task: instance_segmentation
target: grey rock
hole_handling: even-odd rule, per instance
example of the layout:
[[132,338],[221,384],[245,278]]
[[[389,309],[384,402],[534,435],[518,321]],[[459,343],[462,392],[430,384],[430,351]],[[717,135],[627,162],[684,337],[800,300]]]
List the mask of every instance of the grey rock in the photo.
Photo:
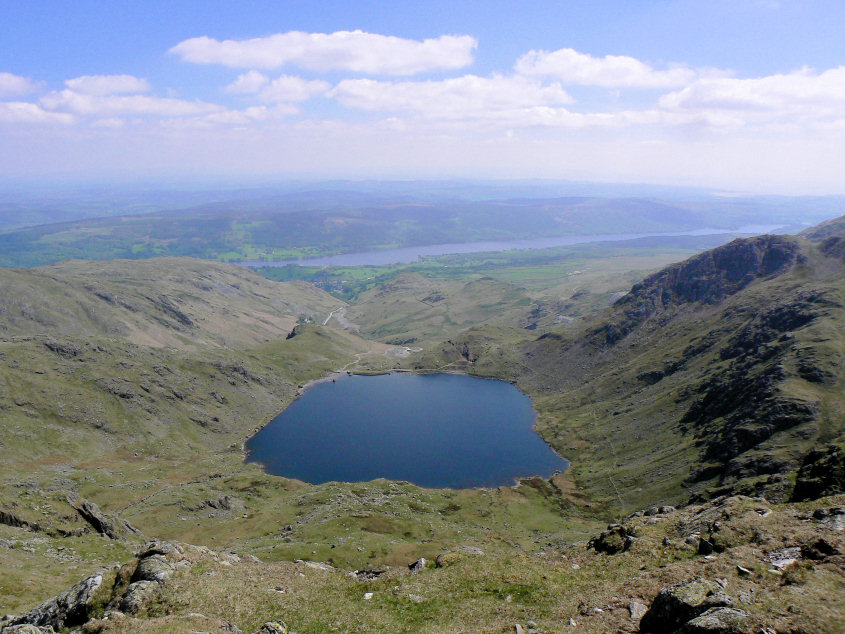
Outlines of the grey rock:
[[81,517],[97,532],[107,536],[112,539],[118,539],[128,533],[138,533],[138,531],[127,522],[119,518],[109,518],[94,502],[68,497],[68,503],[75,508]]
[[514,626],[514,630],[515,634],[525,634],[525,630],[524,629],[520,624],[515,624]]
[[746,611],[728,607],[716,607],[708,610],[685,624],[681,629],[682,634],[741,634],[744,630],[744,623],[750,615]]
[[138,552],[137,557],[141,559],[154,555],[165,555],[173,553],[178,553],[178,549],[175,545],[165,541],[154,540],[146,543],[142,549]]
[[[88,615],[95,593],[102,583],[103,579],[101,573],[91,576],[76,584],[64,592],[46,601],[23,615],[15,617],[10,621],[8,625],[30,625],[60,629],[81,624],[88,620]],[[3,631],[8,631],[8,626]]]
[[592,548],[597,552],[610,554],[614,554],[626,551],[630,547],[634,540],[633,536],[629,532],[627,527],[617,524],[609,525],[607,530],[603,532],[597,537],[591,539],[588,544],[588,548]]
[[411,572],[418,572],[425,569],[427,564],[426,559],[421,557],[413,563],[409,564],[409,568]]
[[274,621],[272,622],[267,622],[254,634],[288,634],[289,631],[285,623],[281,621]]
[[119,609],[123,612],[129,614],[134,614],[138,612],[149,599],[159,591],[161,585],[155,581],[145,580],[141,580],[130,584],[119,605]]
[[720,585],[713,581],[701,578],[696,578],[684,583],[661,589],[651,606],[640,622],[640,631],[644,633],[670,632],[674,631],[711,608],[718,607],[731,607],[734,603],[732,599],[724,593]]
[[157,582],[162,584],[174,573],[174,567],[167,561],[163,555],[150,555],[140,560],[130,582],[147,581]]
[[29,624],[22,624],[20,625],[13,625],[0,629],[0,633],[5,634],[55,634],[55,630],[50,626],[43,626],[41,627]]
[[644,604],[638,601],[632,600],[629,604],[628,608],[631,619],[635,621],[640,621],[645,614],[648,610],[648,607]]

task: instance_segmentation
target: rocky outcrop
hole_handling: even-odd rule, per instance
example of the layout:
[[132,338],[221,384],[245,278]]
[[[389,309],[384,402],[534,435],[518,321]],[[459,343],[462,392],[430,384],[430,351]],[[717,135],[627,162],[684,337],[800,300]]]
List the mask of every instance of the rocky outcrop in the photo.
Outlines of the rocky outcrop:
[[85,579],[64,592],[48,600],[21,616],[13,617],[3,629],[4,633],[12,631],[9,626],[24,625],[53,628],[57,630],[82,624],[88,620],[95,603],[95,595],[102,584],[103,574],[95,574]]
[[[684,627],[688,625],[693,628],[697,627],[689,623],[712,608],[732,607],[734,600],[725,594],[721,585],[713,581],[699,577],[680,584],[664,588],[660,591],[647,612],[640,621],[640,633],[657,633],[681,631],[688,631]],[[691,629],[696,632],[701,630]]]
[[629,533],[629,528],[619,524],[613,524],[607,527],[609,528],[597,537],[592,538],[588,543],[588,548],[591,548],[597,552],[611,554],[616,554],[628,550],[633,543],[636,537]]
[[838,493],[845,492],[845,456],[840,448],[831,444],[827,448],[814,450],[805,456],[799,471],[792,497],[792,501],[804,501]]
[[[789,377],[785,367],[794,359],[801,375],[803,350],[795,350],[792,344],[792,331],[809,325],[835,303],[822,293],[811,291],[801,291],[773,307],[756,315],[719,349],[719,359],[731,363],[706,377],[696,388],[699,394],[689,406],[680,421],[684,432],[691,426],[699,445],[703,447],[701,462],[709,467],[699,470],[688,479],[693,482],[718,476],[722,479],[779,473],[795,469],[797,465],[772,456],[738,457],[778,433],[814,421],[818,416],[818,409],[815,403],[785,396],[780,389],[781,383]],[[812,378],[816,381],[830,381],[828,377],[815,373]]]
[[138,533],[138,531],[127,522],[119,518],[110,518],[94,503],[90,501],[68,497],[68,503],[75,508],[81,517],[97,532],[107,536],[112,539],[118,539],[130,533]]
[[154,541],[147,544],[138,554],[138,562],[129,580],[129,584],[122,597],[113,600],[120,611],[129,614],[137,613],[165,584],[175,571],[176,567],[173,560],[180,558],[180,554],[176,546],[167,542]]
[[617,301],[614,306],[618,316],[610,322],[596,329],[592,334],[598,343],[612,345],[623,338],[653,315],[679,305],[689,303],[715,304],[746,287],[756,279],[774,276],[788,271],[798,259],[798,243],[788,236],[760,236],[754,238],[737,240],[664,269],[633,286],[631,291]]

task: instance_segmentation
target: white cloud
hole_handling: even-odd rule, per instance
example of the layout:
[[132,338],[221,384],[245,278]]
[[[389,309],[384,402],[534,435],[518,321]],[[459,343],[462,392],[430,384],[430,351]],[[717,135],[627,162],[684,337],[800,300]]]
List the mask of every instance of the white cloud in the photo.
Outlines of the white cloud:
[[263,74],[255,70],[251,70],[246,73],[239,75],[235,81],[225,87],[225,91],[229,93],[242,94],[248,94],[255,93],[268,83],[269,79]]
[[633,57],[608,55],[600,59],[569,48],[552,51],[530,51],[518,59],[515,68],[521,75],[551,77],[573,84],[609,87],[640,87],[644,88],[682,86],[695,79],[696,73],[691,69],[679,66],[664,70],[656,70]]
[[573,100],[558,83],[547,85],[521,77],[494,76],[489,78],[470,75],[437,81],[401,82],[378,81],[370,79],[351,79],[342,81],[328,94],[345,106],[365,110],[407,111],[417,113],[427,118],[466,119],[482,116],[489,117],[493,112],[569,103]]
[[18,96],[30,93],[37,89],[37,84],[30,79],[25,77],[19,76],[6,72],[0,72],[0,97],[7,97]]
[[778,111],[809,108],[814,113],[825,112],[845,114],[845,65],[816,74],[806,69],[794,73],[773,75],[760,78],[745,79],[729,78],[703,78],[678,91],[663,96],[659,102],[662,107],[670,109],[696,109],[701,108]]
[[446,35],[421,41],[364,32],[358,30],[329,33],[310,33],[294,31],[248,40],[218,40],[204,36],[182,41],[169,50],[185,61],[203,64],[217,64],[238,68],[274,69],[290,64],[318,71],[337,70],[398,75],[405,75],[434,70],[445,70],[462,68],[472,63],[478,40],[468,35],[457,36]]
[[261,91],[259,95],[264,101],[273,102],[295,102],[304,101],[314,96],[327,93],[331,87],[327,82],[319,80],[306,80],[299,77],[283,75],[273,81]]
[[104,117],[124,115],[185,116],[203,114],[224,110],[221,106],[199,101],[186,101],[177,99],[140,95],[121,96],[80,94],[70,89],[50,93],[41,98],[40,103],[48,110],[69,112],[81,115],[90,115]]
[[134,94],[148,92],[151,88],[147,80],[124,74],[122,75],[88,75],[66,80],[65,84],[67,88],[77,93],[103,96],[107,95]]
[[5,123],[49,123],[72,124],[75,118],[71,114],[48,112],[36,104],[25,102],[0,102],[0,122]]

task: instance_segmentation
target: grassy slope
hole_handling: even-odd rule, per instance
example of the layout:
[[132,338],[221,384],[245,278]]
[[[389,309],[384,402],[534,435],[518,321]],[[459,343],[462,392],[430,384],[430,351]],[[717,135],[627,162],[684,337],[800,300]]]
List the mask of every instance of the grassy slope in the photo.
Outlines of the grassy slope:
[[[0,483],[0,508],[41,526],[36,532],[0,525],[6,548],[0,549],[4,578],[0,584],[0,606],[13,612],[55,593],[88,572],[124,558],[134,542],[119,543],[88,533],[67,539],[59,533],[80,528],[79,516],[66,504],[68,492],[96,502],[107,512],[121,515],[147,534],[252,551],[269,560],[318,555],[351,567],[400,562],[417,551],[433,556],[441,548],[497,530],[507,542],[528,546],[539,534],[559,539],[592,530],[596,523],[575,517],[562,524],[560,500],[548,491],[525,486],[518,491],[432,491],[385,482],[312,486],[263,474],[257,465],[243,465],[242,442],[293,399],[301,385],[338,368],[362,362],[375,369],[394,362],[382,353],[389,348],[321,324],[329,311],[344,304],[305,283],[275,283],[242,268],[188,260],[153,260],[145,262],[67,263],[42,269],[1,272],[0,353],[4,365],[0,377]],[[360,536],[355,541],[328,547],[345,530],[344,523],[354,525]],[[298,326],[294,338],[284,338],[299,317],[317,322]],[[207,504],[229,496],[233,507],[221,510]]]

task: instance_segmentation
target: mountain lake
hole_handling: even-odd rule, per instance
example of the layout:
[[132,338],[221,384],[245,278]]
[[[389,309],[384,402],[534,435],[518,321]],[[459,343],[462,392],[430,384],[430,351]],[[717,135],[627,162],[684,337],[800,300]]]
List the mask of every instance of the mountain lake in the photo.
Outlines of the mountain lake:
[[332,481],[360,482],[381,478],[404,481],[431,488],[470,488],[514,485],[518,477],[549,476],[566,469],[569,463],[555,453],[532,429],[536,418],[530,399],[507,382],[450,374],[414,374],[394,373],[374,376],[346,375],[312,384],[291,405],[246,443],[247,461],[261,463],[269,473],[316,484]]

